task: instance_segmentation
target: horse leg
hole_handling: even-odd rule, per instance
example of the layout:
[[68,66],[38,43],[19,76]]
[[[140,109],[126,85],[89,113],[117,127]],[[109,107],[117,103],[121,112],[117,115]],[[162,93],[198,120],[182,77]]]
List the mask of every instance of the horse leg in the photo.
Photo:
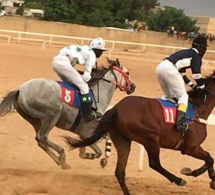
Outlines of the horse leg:
[[65,152],[63,148],[47,139],[47,143],[49,147],[50,147],[54,150],[59,154],[59,157],[58,158],[60,162],[61,168],[65,170],[65,169],[69,169],[71,168],[66,162],[66,157]]
[[[94,144],[93,144],[89,146],[95,153],[86,153],[86,149],[84,148],[80,148],[79,151],[79,157],[83,159],[89,159],[91,160],[95,158],[99,158],[102,154],[102,151],[101,150],[95,142]],[[92,132],[95,128],[96,126],[94,125],[98,123],[90,122],[92,123],[84,124],[82,125],[80,129],[82,129],[79,132],[79,137],[83,140],[87,139],[92,133],[91,130]]]
[[38,141],[38,146],[44,150],[56,163],[57,165],[61,165],[61,161],[60,163],[58,156],[56,156],[54,152],[48,147],[47,146],[47,145],[43,143]]
[[215,190],[215,176],[214,167],[212,166],[213,167],[209,167],[208,172],[208,174],[211,180],[210,185],[211,188]]
[[181,178],[178,177],[169,172],[165,169],[162,166],[160,162],[159,153],[160,155],[160,150],[159,146],[157,142],[152,142],[154,141],[150,140],[150,143],[144,145],[145,148],[147,152],[149,160],[149,166],[153,169],[158,172],[165,177],[171,182],[173,182],[179,186],[183,186],[186,185],[186,181]]
[[[83,159],[93,159],[98,158],[102,155],[102,151],[101,150],[97,145],[98,144],[94,144],[90,146],[88,146],[96,152],[94,153],[86,153],[86,148],[84,147],[79,148],[79,157]],[[103,169],[107,164],[108,162],[107,158],[108,159],[111,154],[111,146],[112,142],[110,138],[109,134],[104,138],[106,139],[105,156],[105,157],[101,159],[100,164]]]
[[198,159],[206,161],[205,162],[205,164],[201,167],[197,169],[193,170],[192,170],[189,168],[183,168],[181,171],[181,173],[188,176],[192,176],[196,177],[202,174],[207,171],[208,171],[208,174],[211,180],[211,181],[210,185],[212,189],[215,189],[215,174],[213,166],[214,162],[214,160],[208,152],[204,150],[201,146],[197,146],[199,147],[195,147],[195,149],[190,149],[188,148],[187,150],[183,151],[183,154],[186,154],[193,157]]
[[130,195],[130,193],[128,189],[126,184],[125,179],[126,174],[125,171],[127,164],[128,158],[130,151],[131,144],[131,140],[129,140],[120,134],[116,131],[111,134],[111,138],[117,151],[117,165],[115,171],[115,175],[122,190],[124,194],[125,195]]
[[110,158],[111,152],[111,148],[112,142],[108,133],[105,137],[106,141],[105,148],[105,157],[101,159],[100,164],[103,169],[106,165],[107,165],[108,161],[109,156]]
[[[55,116],[56,118],[55,120],[54,117],[49,117],[54,119],[50,119],[49,118],[50,122],[47,122],[47,125],[45,125],[46,123],[45,121],[41,121],[38,119],[33,118],[29,115],[25,113],[22,109],[22,108],[17,105],[16,104],[15,108],[18,113],[33,126],[36,132],[36,138],[35,138],[38,143],[38,146],[44,150],[56,163],[57,164],[62,166],[62,169],[66,169],[70,166],[65,163],[65,156],[64,149],[55,144],[55,146],[47,139],[48,135],[48,134],[53,127],[54,127],[56,123],[55,123],[58,119],[60,117]],[[58,151],[59,154],[62,151],[63,151],[60,155],[60,157],[56,156],[55,154],[47,145],[52,145],[53,147],[60,148]],[[51,121],[54,121],[52,123],[54,124],[51,124]],[[49,123],[50,125],[50,126],[48,125]],[[53,148],[51,146],[49,147]],[[61,148],[62,150],[60,150]]]
[[[41,120],[41,126],[37,132],[36,135],[36,139],[38,143],[38,146],[42,148],[57,164],[61,166],[62,169],[69,169],[70,167],[66,162],[66,156],[63,148],[56,144],[48,140],[48,135],[50,131],[55,125],[59,117],[60,116],[51,116],[51,117]],[[59,157],[50,149],[51,148],[56,151],[59,155]]]
[[101,149],[96,145],[98,144],[93,144],[89,146],[91,149],[95,151],[95,153],[86,153],[86,151],[85,147],[81,148],[79,148],[79,157],[83,159],[91,159],[91,160],[95,158],[99,158],[102,154],[102,153]]

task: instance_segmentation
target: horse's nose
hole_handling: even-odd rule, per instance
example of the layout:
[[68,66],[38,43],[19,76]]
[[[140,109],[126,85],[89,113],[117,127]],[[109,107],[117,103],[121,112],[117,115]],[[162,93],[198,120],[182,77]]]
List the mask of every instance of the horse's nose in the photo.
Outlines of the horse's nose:
[[130,87],[127,91],[126,90],[127,94],[132,94],[135,90],[136,86],[133,82],[130,86]]

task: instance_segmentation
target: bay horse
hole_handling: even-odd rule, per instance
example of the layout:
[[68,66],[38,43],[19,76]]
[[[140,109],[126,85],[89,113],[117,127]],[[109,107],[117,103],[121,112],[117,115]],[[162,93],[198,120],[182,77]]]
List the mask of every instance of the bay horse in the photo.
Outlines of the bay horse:
[[180,151],[184,155],[188,155],[205,162],[203,166],[194,170],[188,168],[184,168],[180,171],[184,175],[197,177],[207,171],[211,180],[210,187],[215,190],[215,174],[213,166],[214,160],[209,153],[200,146],[206,138],[207,134],[206,127],[206,121],[215,106],[215,73],[214,73],[205,78],[206,92],[197,92],[193,90],[188,91],[189,96],[193,102],[194,112],[195,113],[191,123],[189,125],[189,130],[183,133],[176,130],[175,124],[166,124],[164,120],[163,109],[161,104],[157,99],[138,96],[130,96],[126,97],[120,101],[111,109],[104,114],[93,134],[88,139],[81,141],[74,140],[65,136],[65,140],[70,147],[73,148],[86,146],[95,142],[108,132],[117,151],[117,164],[115,172],[115,175],[122,190],[125,195],[129,195],[130,193],[125,182],[125,171],[132,141],[137,142],[144,146],[149,158],[149,166],[172,182],[179,186],[182,186],[186,184],[185,180],[167,171],[161,164],[159,155],[160,153],[160,148],[176,150]]
[[[79,110],[77,107],[73,107],[62,101],[62,99],[72,100],[68,92],[65,92],[65,96],[62,96],[63,92],[59,83],[55,81],[42,78],[36,78],[25,82],[16,90],[9,92],[4,98],[0,104],[0,116],[3,116],[13,111],[13,107],[22,117],[32,125],[35,130],[36,134],[35,138],[39,147],[43,149],[62,169],[69,169],[70,167],[66,161],[66,156],[63,148],[49,140],[48,136],[53,127],[57,127],[64,130],[67,130],[79,135],[82,140],[89,136],[99,121],[95,120],[87,123],[79,116]],[[108,106],[111,100],[115,90],[117,88],[129,94],[134,92],[135,88],[135,84],[130,80],[129,72],[125,67],[121,65],[118,59],[115,61],[108,59],[108,66],[97,67],[97,69],[93,69],[92,78],[89,83],[94,99],[95,106],[100,113],[104,113]],[[90,146],[96,153],[85,153],[85,149],[80,150],[79,156],[86,159],[100,158],[102,152],[96,143]],[[58,153],[58,156],[54,153]]]

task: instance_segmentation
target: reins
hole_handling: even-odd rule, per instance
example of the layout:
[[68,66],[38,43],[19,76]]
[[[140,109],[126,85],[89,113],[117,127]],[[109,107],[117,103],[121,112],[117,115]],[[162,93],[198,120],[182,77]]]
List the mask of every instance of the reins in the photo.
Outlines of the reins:
[[[199,104],[201,105],[195,103],[195,102],[192,101],[193,104],[199,107],[201,107],[207,99],[208,96],[215,97],[215,95],[208,92],[206,88],[206,94],[205,92],[204,97],[202,103],[203,104]],[[198,118],[193,119],[185,117],[185,119],[193,121],[204,124],[206,124],[207,126],[208,122],[206,119],[200,118],[198,117],[197,112],[196,114]]]
[[206,119],[200,118],[196,118],[192,119],[192,118],[185,117],[185,119],[196,122],[206,124],[207,126],[208,123]]
[[[116,66],[112,66],[112,67],[111,71],[115,79],[115,82],[111,81],[107,79],[103,78],[101,79],[107,82],[112,83],[114,86],[115,84],[115,89],[118,88],[122,91],[124,91],[128,90],[131,84],[131,81],[129,79],[129,75],[127,73],[123,72],[124,71],[120,68]],[[114,71],[114,70],[118,71],[122,76],[121,77],[119,82],[118,83],[117,77]],[[124,78],[126,82],[126,86],[123,86],[122,84],[123,78]]]
[[[120,91],[127,91],[131,85],[132,82],[130,81],[128,73],[122,71],[124,70],[122,69],[117,66],[112,66],[111,65],[110,70],[114,77],[115,78],[115,82],[107,79],[103,77],[100,79],[104,81],[112,84],[115,85],[115,89],[119,88]],[[97,87],[98,93],[97,102],[94,95],[94,92],[93,94],[95,102],[95,103],[99,103],[100,98],[99,95],[100,94],[99,91],[99,83],[97,83]],[[114,70],[115,70],[121,74],[121,77],[119,82],[118,82],[117,76]],[[123,79],[123,78],[125,79],[126,85],[124,86],[122,85]]]

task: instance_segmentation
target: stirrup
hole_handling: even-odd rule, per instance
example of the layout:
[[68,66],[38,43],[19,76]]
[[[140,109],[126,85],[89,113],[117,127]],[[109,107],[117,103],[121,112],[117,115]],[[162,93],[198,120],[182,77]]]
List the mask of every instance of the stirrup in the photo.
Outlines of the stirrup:
[[176,130],[179,131],[185,131],[189,129],[189,125],[188,127],[187,123],[185,123],[178,125],[176,123]]
[[94,115],[95,115],[96,119],[100,119],[103,115],[99,112],[95,111],[93,111]]

